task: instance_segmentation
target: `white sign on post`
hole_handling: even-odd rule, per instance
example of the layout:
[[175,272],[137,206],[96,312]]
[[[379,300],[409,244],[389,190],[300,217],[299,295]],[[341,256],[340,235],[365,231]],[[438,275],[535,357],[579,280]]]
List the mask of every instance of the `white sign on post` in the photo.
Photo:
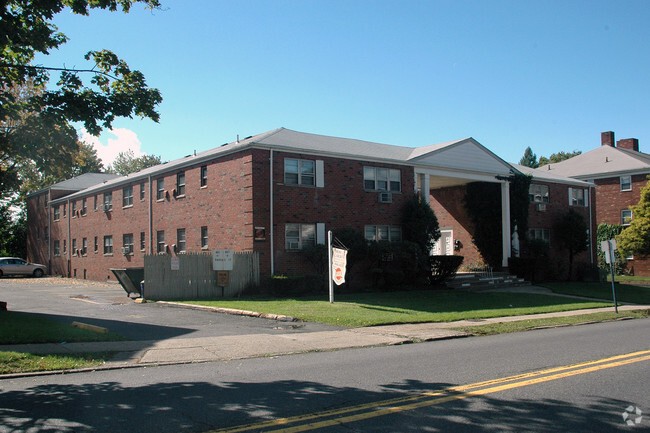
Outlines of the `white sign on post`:
[[616,241],[615,239],[611,239],[611,240],[602,241],[601,244],[601,249],[605,255],[605,259],[607,264],[613,263],[612,262],[612,257],[615,257],[613,252],[617,249]]
[[234,250],[213,250],[213,270],[218,271],[229,271],[233,270],[234,256]]
[[332,278],[335,284],[340,285],[345,282],[346,262],[347,250],[336,248],[332,248]]

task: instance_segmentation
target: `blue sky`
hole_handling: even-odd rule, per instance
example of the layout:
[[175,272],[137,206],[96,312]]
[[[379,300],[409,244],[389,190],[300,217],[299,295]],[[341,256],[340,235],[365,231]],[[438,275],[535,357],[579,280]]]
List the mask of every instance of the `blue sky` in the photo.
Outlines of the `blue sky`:
[[508,162],[518,162],[528,145],[539,157],[560,151],[589,150],[600,145],[600,132],[614,130],[617,138],[639,138],[641,151],[650,152],[650,3],[646,1],[461,1],[364,0],[348,1],[161,0],[164,9],[151,12],[138,5],[129,13],[92,12],[88,17],[75,16],[66,10],[53,21],[71,40],[51,56],[38,58],[38,63],[54,66],[84,67],[83,54],[92,49],[111,49],[146,76],[148,84],[161,90],[160,123],[139,119],[115,121],[116,134],[103,134],[100,142],[120,151],[126,146],[170,160],[244,137],[280,127],[306,132],[417,147],[471,136]]

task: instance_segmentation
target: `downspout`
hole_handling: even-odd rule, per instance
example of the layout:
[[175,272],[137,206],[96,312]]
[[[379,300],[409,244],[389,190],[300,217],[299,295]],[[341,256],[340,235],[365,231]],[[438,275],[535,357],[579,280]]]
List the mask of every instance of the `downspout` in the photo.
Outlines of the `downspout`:
[[67,277],[70,278],[71,274],[71,251],[72,247],[71,242],[71,218],[70,199],[67,199],[67,205],[66,203],[67,210],[66,210],[68,222],[67,247],[67,267],[66,272],[67,270]]
[[151,175],[148,176],[149,191],[149,195],[148,218],[149,242],[148,251],[149,249],[149,255],[153,254],[153,233],[152,210],[152,179]]
[[273,149],[270,149],[270,208],[270,228],[269,232],[270,244],[270,255],[271,275],[275,275],[274,268],[274,206],[273,169]]
[[594,249],[594,241],[593,243],[595,233],[593,229],[592,212],[593,206],[592,208],[592,203],[593,197],[592,192],[593,190],[591,186],[589,188],[589,224],[590,230],[589,234],[590,256],[590,262],[593,266],[594,262],[594,257],[593,253]]
[[52,247],[51,249],[52,241],[52,231],[51,210],[50,212],[51,206],[50,202],[51,200],[51,189],[48,188],[48,194],[47,192],[48,200],[47,214],[48,222],[48,271],[51,276],[52,274]]

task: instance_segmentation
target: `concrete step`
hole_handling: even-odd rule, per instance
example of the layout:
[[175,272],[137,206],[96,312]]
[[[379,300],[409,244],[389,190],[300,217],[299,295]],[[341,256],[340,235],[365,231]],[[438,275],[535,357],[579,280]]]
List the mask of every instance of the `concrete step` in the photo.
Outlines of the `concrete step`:
[[446,282],[446,286],[451,289],[473,291],[488,290],[494,288],[512,287],[530,284],[523,279],[504,272],[497,272],[499,273],[494,273],[490,276],[484,273],[459,273],[452,279]]

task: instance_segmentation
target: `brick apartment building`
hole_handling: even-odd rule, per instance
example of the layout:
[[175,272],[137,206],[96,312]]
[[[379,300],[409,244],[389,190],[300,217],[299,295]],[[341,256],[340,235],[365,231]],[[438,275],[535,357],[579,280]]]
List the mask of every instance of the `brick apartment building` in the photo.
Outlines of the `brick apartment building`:
[[[461,200],[466,185],[474,181],[499,184],[500,200],[494,204],[502,209],[501,234],[503,250],[502,265],[507,266],[511,250],[509,184],[506,178],[517,170],[471,138],[417,148],[404,147],[303,133],[280,128],[121,177],[104,178],[85,175],[34,193],[28,197],[28,258],[48,265],[53,274],[96,280],[114,279],[108,268],[142,267],[144,254],[174,254],[222,249],[259,253],[261,275],[309,273],[308,264],[298,252],[306,245],[325,242],[325,231],[350,227],[363,233],[368,240],[401,240],[401,208],[415,192],[429,191],[424,194],[438,217],[444,237],[436,245],[436,254],[462,254],[468,262],[481,261],[480,253],[472,243],[472,230]],[[565,183],[556,194],[558,198],[569,191]],[[588,185],[578,181],[569,180],[571,185]],[[93,183],[82,188],[81,182]]]
[[[640,152],[638,138],[623,139],[615,142],[614,131],[601,132],[601,146],[564,161],[539,168],[535,172],[547,172],[588,182],[595,186],[594,206],[596,210],[596,226],[601,223],[628,225],[633,217],[630,206],[638,204],[640,197],[640,190],[647,184],[650,173],[650,155]],[[641,276],[650,276],[650,260],[631,257],[627,259],[627,268],[631,273]]]

